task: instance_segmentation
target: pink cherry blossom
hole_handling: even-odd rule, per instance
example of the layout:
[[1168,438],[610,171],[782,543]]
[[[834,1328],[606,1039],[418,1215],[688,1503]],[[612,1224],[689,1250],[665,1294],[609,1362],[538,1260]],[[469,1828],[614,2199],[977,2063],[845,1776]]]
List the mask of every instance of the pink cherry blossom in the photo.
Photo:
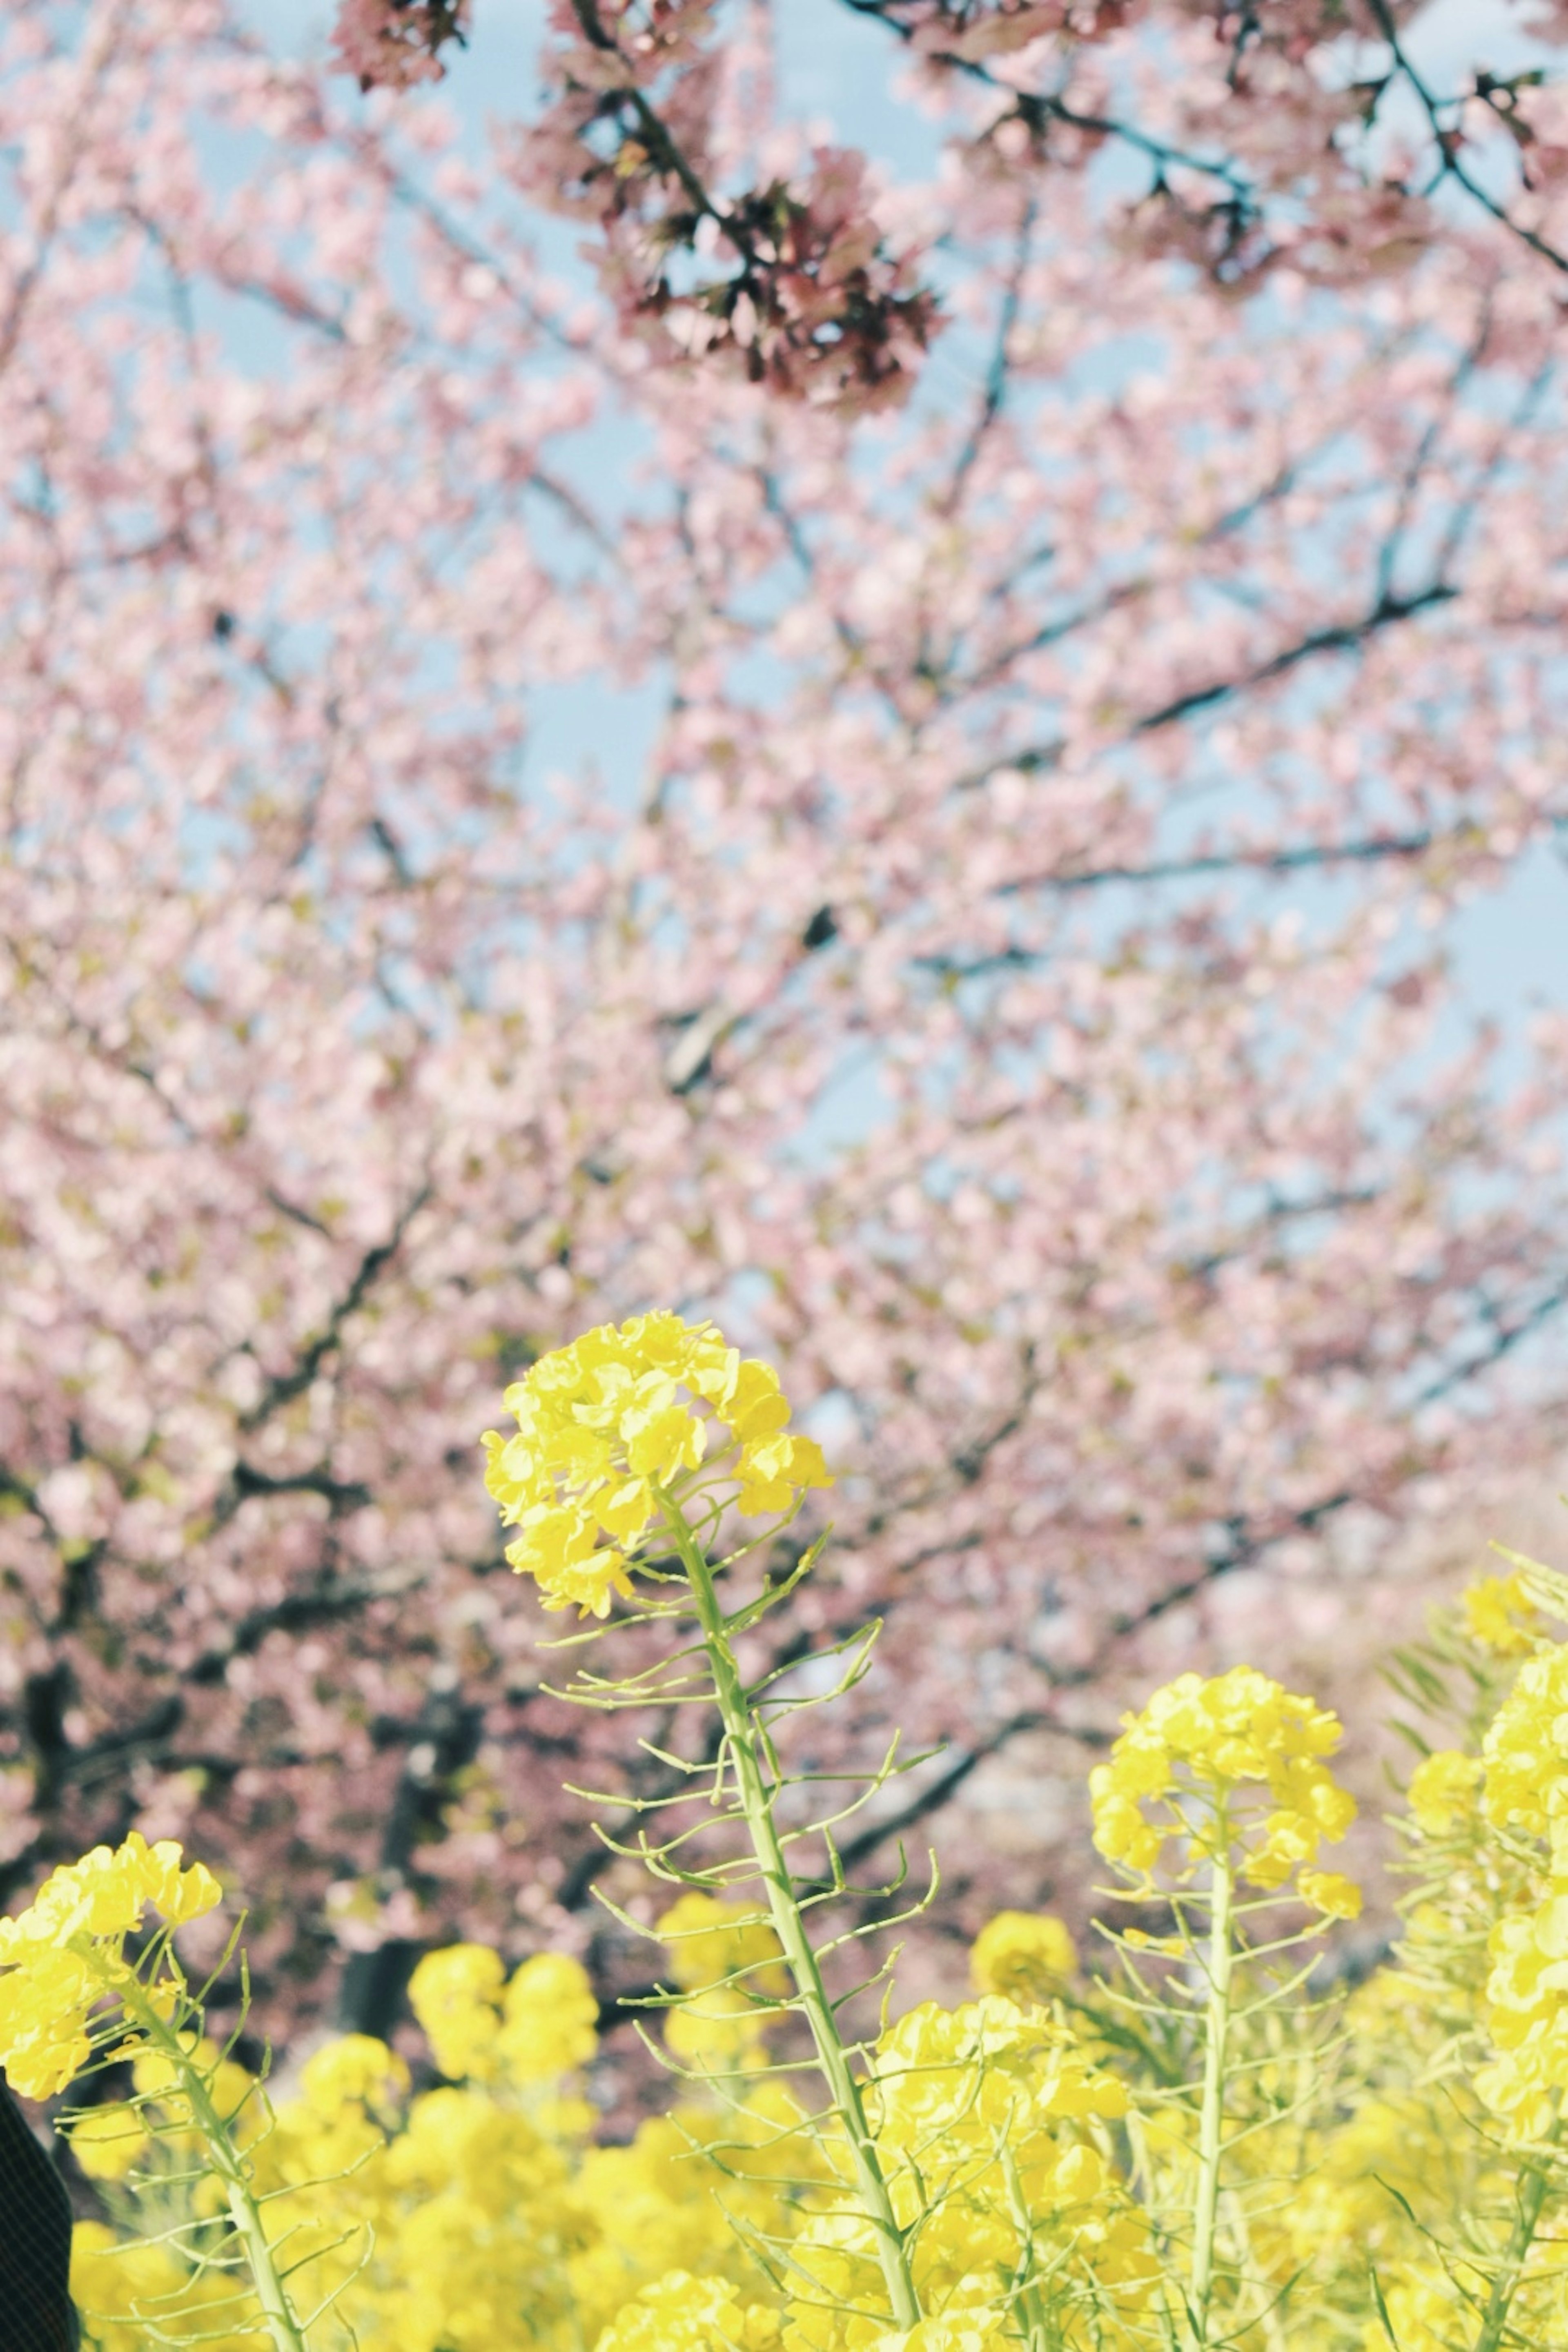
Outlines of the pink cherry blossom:
[[439,52],[447,43],[462,41],[468,15],[467,0],[342,0],[333,37],[334,55],[359,79],[362,89],[378,87],[403,89],[439,78],[444,69]]
[[[1436,158],[1357,148],[1306,6],[1267,10],[1256,42],[1205,9],[877,8],[947,142],[931,183],[910,189],[774,116],[761,33],[700,6],[555,16],[549,100],[478,155],[435,90],[362,95],[339,61],[279,57],[220,0],[23,0],[0,26],[0,1880],[14,1895],[56,1858],[139,1824],[220,1864],[247,1903],[268,2019],[338,1999],[362,2022],[386,2018],[409,1946],[455,1927],[520,1949],[557,1935],[620,1964],[586,1897],[606,1855],[563,1781],[647,1794],[658,1758],[555,1699],[539,1612],[504,1568],[477,1447],[515,1370],[585,1325],[659,1304],[713,1316],[769,1357],[840,1470],[835,1546],[793,1622],[807,1647],[883,1614],[879,1671],[811,1760],[869,1754],[890,1720],[950,1749],[868,1822],[856,1867],[880,1869],[897,1803],[953,1854],[955,1915],[1058,1880],[1081,1753],[1172,1660],[1348,1661],[1399,1601],[1382,1568],[1552,1475],[1565,1433],[1563,1009],[1494,1034],[1469,1017],[1455,963],[1471,911],[1557,855],[1568,808],[1561,638],[1568,570],[1560,96],[1530,86],[1472,195]],[[545,266],[540,202],[578,214],[600,281]],[[656,143],[613,169],[644,96],[701,179],[704,211]],[[547,749],[561,709],[589,714],[592,758]]]

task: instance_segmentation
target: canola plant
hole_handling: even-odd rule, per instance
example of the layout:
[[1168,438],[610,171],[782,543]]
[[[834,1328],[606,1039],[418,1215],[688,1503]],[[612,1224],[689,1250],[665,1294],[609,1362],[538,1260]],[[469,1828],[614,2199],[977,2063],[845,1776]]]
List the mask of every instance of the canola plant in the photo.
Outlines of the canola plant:
[[[646,2026],[676,2086],[668,2111],[612,2145],[592,2099],[599,2007],[577,1962],[542,1951],[515,1966],[469,1943],[428,1952],[409,1989],[428,2063],[358,2035],[317,2049],[284,2098],[236,2057],[247,2015],[239,1928],[204,1982],[180,1958],[179,1931],[224,1900],[211,1869],[134,1835],[56,1872],[26,1911],[0,1923],[0,2062],[21,2094],[50,2102],[102,2209],[77,2228],[72,2288],[96,2352],[174,2344],[321,2352],[1488,2352],[1568,2343],[1568,1583],[1529,1561],[1478,1585],[1402,1673],[1422,1751],[1396,1819],[1406,1883],[1401,1940],[1358,1984],[1333,1964],[1332,1926],[1359,1913],[1360,1889],[1329,1864],[1356,1810],[1334,1774],[1337,1718],[1250,1667],[1175,1680],[1131,1716],[1089,1782],[1093,1836],[1118,1900],[1084,1965],[1058,1920],[1007,1911],[973,1945],[973,1999],[898,2011],[886,1932],[932,1897],[847,1884],[837,1832],[900,1769],[891,1752],[851,1788],[790,1769],[796,1717],[841,1700],[870,1670],[873,1626],[798,1675],[746,1672],[753,1629],[788,1603],[820,1552],[786,1540],[805,1496],[832,1480],[766,1367],[668,1313],[595,1331],[537,1363],[505,1398],[516,1431],[487,1438],[487,1482],[511,1535],[508,1557],[566,1622],[567,1696],[605,1709],[671,1708],[712,1728],[665,1759],[678,1785],[622,1848],[664,1889]],[[210,1997],[239,1972],[239,2025],[220,2043],[206,2030]]]

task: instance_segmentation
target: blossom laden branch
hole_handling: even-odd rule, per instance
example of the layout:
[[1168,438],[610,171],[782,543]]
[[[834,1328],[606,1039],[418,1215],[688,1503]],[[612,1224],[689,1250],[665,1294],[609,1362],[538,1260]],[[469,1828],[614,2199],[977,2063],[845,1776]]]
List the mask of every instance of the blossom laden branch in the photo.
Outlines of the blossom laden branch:
[[[723,363],[784,397],[855,414],[903,399],[938,323],[936,299],[879,228],[864,157],[845,149],[816,147],[804,171],[727,190],[716,184],[713,122],[721,34],[711,0],[553,0],[550,95],[539,121],[521,127],[512,144],[517,181],[548,206],[595,223],[605,242],[600,271],[626,329],[650,341],[667,361]],[[462,38],[462,9],[405,5],[404,0],[351,0],[340,21],[338,46],[363,80],[401,85],[437,70],[440,46]]]
[[441,52],[447,47],[466,45],[470,0],[341,0],[332,43],[341,64],[357,77],[363,92],[375,88],[405,89],[440,78],[446,69]]

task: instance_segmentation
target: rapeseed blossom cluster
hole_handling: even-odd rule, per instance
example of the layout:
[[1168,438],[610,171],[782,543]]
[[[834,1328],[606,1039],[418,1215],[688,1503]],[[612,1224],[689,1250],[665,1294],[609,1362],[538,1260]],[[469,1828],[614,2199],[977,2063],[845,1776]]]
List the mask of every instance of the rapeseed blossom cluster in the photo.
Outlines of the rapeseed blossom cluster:
[[815,1441],[788,1430],[789,1408],[773,1368],[730,1347],[711,1323],[689,1325],[672,1312],[657,1312],[595,1329],[543,1358],[505,1392],[504,1404],[519,1423],[515,1434],[486,1433],[486,1484],[507,1526],[520,1530],[505,1554],[515,1570],[534,1577],[547,1609],[577,1607],[581,1615],[608,1616],[613,1596],[635,1597],[628,1567],[648,1546],[669,1540],[659,1494],[722,1490],[742,1515],[785,1513],[805,1491],[834,1483]]
[[1282,1889],[1294,1874],[1300,1899],[1327,1916],[1354,1917],[1360,1910],[1359,1891],[1342,1875],[1309,1870],[1322,1843],[1341,1840],[1356,1817],[1356,1804],[1321,1760],[1340,1745],[1342,1729],[1336,1716],[1243,1665],[1209,1681],[1187,1673],[1156,1694],[1141,1712],[1127,1715],[1108,1761],[1089,1774],[1094,1843],[1104,1857],[1146,1875],[1175,1851],[1177,1871],[1186,1873],[1213,1840],[1242,1835],[1244,1878],[1267,1892]]
[[1543,1846],[1536,1900],[1500,1919],[1490,1934],[1488,2030],[1498,2054],[1478,2080],[1487,2103],[1528,2132],[1544,2129],[1568,2084],[1568,1649],[1552,1647],[1527,1658],[1483,1742],[1484,1804],[1487,1818],[1498,1832]]
[[1568,1870],[1568,1648],[1553,1647],[1526,1661],[1483,1739],[1482,1751],[1486,1815],[1496,1827],[1548,1842],[1553,1869]]
[[1046,2000],[1074,1974],[1079,1961],[1076,1948],[1065,1924],[1054,1916],[1007,1910],[995,1915],[977,1937],[971,1950],[971,1979],[977,1992],[1007,1994],[1025,2001]]
[[565,1955],[537,1953],[509,1975],[499,1955],[488,1947],[463,1942],[426,1954],[414,1970],[409,1988],[410,2004],[429,2044],[436,2065],[450,2079],[487,2082],[504,2077],[519,2084],[548,2081],[584,2065],[596,2050],[598,2004],[582,1965]]
[[1132,2342],[1117,2330],[1145,2309],[1156,2278],[1147,2221],[1109,2157],[1104,2130],[1128,2112],[1127,2090],[1061,2016],[1030,2002],[994,1994],[952,2010],[926,2001],[882,2033],[871,2056],[867,2114],[900,2226],[908,2232],[923,2319],[913,2331],[890,2331],[861,2316],[877,2300],[873,2230],[858,2204],[847,2149],[830,2134],[823,2149],[829,2173],[788,2242],[789,2273],[795,2283],[783,2326],[783,2352],[919,2352],[919,2347],[987,2346],[1013,2340],[1016,2282],[1026,2277],[1041,2315],[1050,2312],[1051,2342],[1063,2348]]
[[[625,2146],[603,2145],[584,2080],[597,2055],[596,1997],[576,1960],[542,1951],[511,1967],[487,1946],[459,1943],[425,1955],[409,1989],[437,2079],[418,2088],[402,2054],[369,2036],[344,2036],[313,2052],[272,2115],[250,2074],[208,2042],[193,2049],[215,2105],[250,2152],[273,2229],[331,2308],[311,2331],[310,2352],[356,2342],[370,2352],[982,2352],[1037,2341],[1068,2352],[1142,2352],[1169,2334],[1173,2222],[1197,2158],[1193,2107],[1147,2072],[1058,1920],[1011,1911],[984,1927],[969,1955],[980,1997],[952,2009],[925,2001],[881,2032],[866,2064],[867,2116],[911,2252],[922,2317],[908,2329],[878,2318],[875,2253],[844,2145],[831,2126],[814,2142],[788,2078],[721,2072],[710,2099],[697,2078]],[[1228,2194],[1246,2224],[1256,2294],[1288,2315],[1268,2340],[1292,2352],[1387,2352],[1382,2315],[1368,2305],[1369,2260],[1402,2352],[1451,2352],[1494,2274],[1476,2249],[1435,2260],[1430,2235],[1458,2213],[1474,2240],[1514,2223],[1516,2181],[1496,2132],[1456,2130],[1453,2087],[1441,2088],[1442,2000],[1394,1967],[1360,1987],[1344,2016],[1350,2082],[1303,2118],[1299,2090],[1254,2057]],[[1258,1792],[1232,1822],[1237,1865],[1253,1867],[1286,1795],[1321,1829],[1317,1776],[1339,1727],[1312,1705],[1245,1672],[1205,1685],[1185,1676],[1127,1722],[1111,1767],[1136,1754],[1141,1805]],[[1568,1651],[1528,1660],[1479,1759],[1438,1749],[1412,1778],[1410,1815],[1453,1886],[1455,1841],[1499,1834],[1551,1842],[1568,1765]],[[155,2339],[254,2347],[256,2315],[175,2237],[134,2245],[109,2222],[78,2224],[73,2276],[95,2352],[144,2352]],[[132,1843],[60,1873],[0,1938],[6,1954],[115,1943],[149,1919],[193,1916],[216,1900],[216,1882],[172,1851]],[[680,2018],[724,1995],[745,2000],[753,2058],[786,1981],[772,1922],[754,1905],[689,1888],[656,1922]],[[175,2199],[200,2142],[167,2052],[135,2053],[129,2102],[88,2110],[72,2127],[78,2159],[113,2205],[130,2173]],[[1568,2326],[1568,2291],[1547,2249],[1522,2263],[1512,2308],[1521,2341],[1556,2342]],[[1470,1997],[1491,2033],[1493,2069],[1519,2059],[1495,1979],[1528,1931],[1541,1955],[1540,1902],[1499,1923],[1489,1972]],[[1436,1904],[1413,1909],[1409,1950],[1442,1928]],[[1529,2080],[1547,2080],[1562,2041],[1544,2032]],[[1483,2094],[1519,2128],[1531,2120],[1484,2077]],[[1534,1985],[1557,2015],[1548,1953]],[[1156,1740],[1166,1760],[1163,1797],[1151,1790]]]
[[713,2352],[716,2346],[733,2352],[776,2352],[780,2336],[780,2315],[775,2306],[746,2302],[730,2283],[675,2270],[642,2290],[626,2305],[600,2338],[596,2352]]
[[148,2352],[163,2344],[201,2346],[204,2352],[258,2352],[253,2307],[221,2273],[195,2272],[176,2246],[160,2239],[134,2240],[108,2221],[84,2219],[75,2225],[71,2251],[70,2292],[84,2322],[84,2352]]
[[[146,2352],[153,2343],[358,2352],[1486,2352],[1568,2341],[1558,2105],[1568,2087],[1568,1654],[1539,1632],[1540,1578],[1491,1580],[1469,1597],[1450,1635],[1471,1688],[1489,1689],[1492,1662],[1523,1660],[1482,1744],[1430,1749],[1410,1780],[1405,1831],[1415,1885],[1398,1952],[1352,1993],[1313,1982],[1321,1925],[1358,1915],[1358,1887],[1313,1865],[1356,1814],[1328,1763],[1342,1738],[1336,1717],[1250,1667],[1178,1677],[1131,1715],[1089,1781],[1095,1841],[1157,1931],[1105,1930],[1110,1966],[1087,1973],[1061,1921],[1014,1909],[993,1917],[970,1949],[974,2000],[870,2011],[859,2042],[834,2038],[850,1994],[830,1977],[858,1931],[810,1943],[806,1924],[842,1886],[794,1876],[798,1815],[779,1833],[771,1803],[790,1783],[773,1717],[755,1709],[729,1638],[770,1601],[746,1595],[726,1617],[694,1546],[725,1507],[785,1512],[826,1475],[765,1366],[745,1364],[710,1328],[658,1316],[585,1336],[509,1391],[519,1436],[490,1439],[489,1481],[547,1603],[603,1616],[656,1539],[685,1561],[721,1727],[713,1835],[744,1822],[752,1853],[687,1870],[685,1835],[644,1848],[659,1879],[685,1885],[658,1918],[665,2045],[679,2090],[622,2145],[601,2135],[599,1997],[578,1960],[544,1950],[514,1962],[472,1941],[426,1953],[408,1988],[426,2059],[354,2033],[311,2051],[280,2098],[205,2032],[166,1934],[218,1900],[210,1874],[135,1837],[55,1874],[26,1913],[0,1924],[0,2056],[19,2088],[49,2096],[105,2053],[125,2062],[110,2102],[66,2117],[78,2159],[110,2217],[78,2226],[72,2277],[93,2352]],[[1271,1898],[1290,1889],[1318,1919],[1281,1934]],[[139,2199],[157,2226],[136,2240]]]
[[1473,1820],[1479,1799],[1484,1770],[1479,1760],[1458,1749],[1439,1749],[1425,1757],[1413,1773],[1405,1794],[1409,1810],[1418,1827],[1429,1837],[1444,1837]]
[[655,1932],[668,1950],[669,1973],[684,1992],[698,1993],[732,1982],[752,1985],[760,1996],[777,1996],[788,1990],[777,1935],[770,1918],[754,1906],[721,1898],[701,1890],[690,1888],[658,1917]]
[[1472,1642],[1496,1657],[1505,1659],[1526,1656],[1533,1651],[1545,1632],[1541,1615],[1531,1600],[1524,1574],[1517,1571],[1505,1576],[1490,1576],[1474,1580],[1462,1593],[1460,1606],[1464,1630]]
[[[787,2227],[789,2204],[772,2177],[782,2116],[766,2096],[739,2117],[714,2104],[687,2103],[644,2124],[627,2146],[600,2144],[597,2109],[582,2093],[582,2071],[597,2052],[594,2000],[580,1965],[564,1955],[539,1952],[512,1970],[489,1948],[466,1943],[425,1956],[410,1993],[438,2079],[416,2090],[404,2056],[373,2036],[348,2035],[321,2045],[304,2062],[290,2095],[267,2112],[245,2070],[225,2061],[220,2105],[237,2118],[271,2230],[315,2302],[334,2298],[310,2341],[333,2351],[353,2340],[367,2352],[580,2352],[673,2269],[702,2283],[702,2308],[728,2310],[747,2273],[729,2217]],[[152,2331],[227,2346],[233,2286],[205,2273],[179,2241],[132,2248],[101,2224],[78,2229],[73,2277],[97,2352],[147,2352]],[[71,2135],[107,2196],[134,2159],[168,2206],[193,2156],[187,2118],[143,2101],[90,2113]],[[233,2344],[255,2352],[256,2312],[237,2313]],[[138,2063],[138,2093],[163,2087]],[[669,2315],[657,2294],[641,2325]]]
[[95,2013],[110,2004],[105,2031],[122,2032],[119,2000],[133,1976],[125,1956],[126,1938],[141,1930],[150,1909],[170,1929],[202,1916],[221,1901],[221,1887],[201,1863],[184,1866],[181,1846],[168,1840],[151,1845],[134,1830],[117,1849],[99,1846],[79,1861],[56,1870],[26,1911],[0,1920],[0,2061],[13,2087],[29,2098],[50,2098],[65,2088],[95,2053]]
[[[621,2146],[599,2144],[596,2111],[575,2086],[597,2043],[584,2019],[586,1978],[565,1956],[540,1953],[512,1970],[489,1948],[464,1943],[425,1956],[410,1991],[441,2082],[416,2091],[405,2059],[379,2040],[354,2034],[323,2044],[304,2063],[292,2094],[267,2116],[246,2070],[207,2048],[217,2104],[249,2146],[271,2225],[320,2296],[335,2293],[333,2347],[352,2331],[370,2352],[967,2352],[1012,2341],[1002,2281],[1037,2235],[1043,2294],[1058,2316],[1060,2346],[1131,2352],[1137,2337],[1116,2332],[1147,2304],[1152,2273],[1147,2225],[1099,2137],[1127,2107],[1127,2091],[1060,2017],[1022,1999],[994,1995],[950,2011],[927,2002],[888,2030],[871,2059],[875,2131],[907,2218],[940,2177],[941,2212],[923,2234],[917,2267],[929,2315],[911,2332],[861,2325],[855,2311],[873,2265],[841,2146],[802,2140],[804,2111],[787,2088],[763,2074],[742,2096],[686,2097]],[[233,2287],[203,2273],[173,2242],[132,2248],[104,2223],[77,2228],[74,2284],[100,2352],[146,2352],[152,2324],[174,2339],[254,2345],[239,2316],[229,2336]],[[132,2159],[152,2177],[177,2180],[195,2145],[163,2064],[138,2060],[136,2105],[91,2110],[72,2132],[85,2166],[110,2196]],[[739,1967],[774,1979],[770,1930],[742,1906],[687,1894],[660,1925],[695,1996]],[[551,2014],[547,1980],[559,1995],[563,2031],[547,2068],[544,2044],[507,2031],[526,2013]],[[737,2220],[752,2240],[784,2250],[795,2291],[771,2286],[734,2232]],[[169,2092],[173,2126],[154,2103]]]

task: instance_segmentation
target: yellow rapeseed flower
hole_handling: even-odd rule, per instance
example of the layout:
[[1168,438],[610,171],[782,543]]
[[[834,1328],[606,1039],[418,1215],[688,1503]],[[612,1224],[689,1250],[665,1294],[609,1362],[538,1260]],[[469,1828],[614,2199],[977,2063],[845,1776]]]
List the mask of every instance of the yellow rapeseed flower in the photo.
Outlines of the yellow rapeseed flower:
[[26,1911],[0,1920],[0,2061],[13,2087],[28,2098],[47,2099],[64,2088],[92,2055],[92,2015],[129,1976],[122,1954],[125,1937],[140,1929],[150,1908],[170,1927],[204,1915],[222,1898],[218,1883],[200,1863],[184,1868],[181,1846],[168,1840],[151,1846],[133,1831],[117,1850],[98,1846],[80,1860],[55,1870]]
[[668,1948],[670,1972],[678,1987],[697,1993],[738,1977],[747,1990],[761,1995],[778,1996],[788,1989],[778,1939],[768,1916],[755,1905],[723,1900],[697,1888],[685,1892],[657,1920],[655,1932]]
[[794,2273],[811,2284],[788,2315],[785,2352],[956,2352],[963,2347],[1021,2340],[1003,2283],[1017,2274],[1029,2245],[1052,2247],[1049,2341],[1065,2347],[1120,2341],[1102,2326],[1079,2338],[1071,2314],[1141,2313],[1155,2284],[1156,2267],[1147,2222],[1104,2149],[1105,2127],[1128,2114],[1127,2088],[1052,2011],[994,1993],[952,2011],[925,2001],[880,2035],[868,2073],[867,2112],[900,2222],[910,2230],[915,2285],[927,2319],[907,2336],[848,2316],[876,2295],[874,2236],[837,2151],[844,2197],[816,2200],[792,2248]]
[[596,2052],[599,2004],[584,1969],[568,1955],[543,1952],[531,1957],[515,1970],[502,1993],[502,2021],[496,2048],[506,2077],[515,2083],[528,2085],[545,2082],[585,2065]]
[[646,2288],[625,2305],[599,2340],[598,2352],[773,2352],[779,2336],[779,2315],[766,2306],[744,2304],[738,2291],[725,2281],[694,2276],[683,2271],[673,2271]]
[[1473,1581],[1461,1594],[1460,1606],[1464,1628],[1473,1641],[1501,1659],[1528,1655],[1535,1648],[1542,1631],[1541,1619],[1527,1593],[1523,1575],[1515,1573],[1505,1576],[1489,1576]]
[[1554,1646],[1527,1657],[1483,1741],[1484,1803],[1487,1818],[1499,1828],[1546,1845],[1538,1898],[1531,1908],[1505,1915],[1493,1927],[1489,1943],[1488,2030],[1497,2056],[1476,2077],[1480,2098],[1527,2135],[1542,2131],[1568,2084],[1568,1648]]
[[990,1919],[970,1949],[971,1978],[977,1992],[1005,1994],[1021,2000],[1038,2001],[1073,1974],[1077,1966],[1077,1949],[1064,1923],[1053,1916],[1007,1910]]
[[550,2081],[586,2063],[596,2049],[598,2002],[582,1965],[565,1954],[540,1953],[524,1961],[508,1979],[503,1960],[489,1948],[463,1942],[427,1953],[418,1963],[409,1983],[409,1999],[438,2070],[450,2080],[490,2083],[504,2077],[520,2085]]
[[1487,1815],[1499,1827],[1514,1827],[1539,1837],[1552,1835],[1553,1823],[1568,1819],[1568,1648],[1555,1647],[1524,1661],[1512,1689],[1488,1730],[1482,1747]]
[[145,2158],[151,2145],[147,2129],[136,2111],[121,2102],[88,2109],[71,2119],[68,2140],[81,2170],[91,2179],[104,2181],[123,2179],[133,2168]]
[[1360,1916],[1363,1907],[1363,1892],[1354,1882],[1342,1874],[1301,1870],[1297,1884],[1301,1900],[1326,1917],[1352,1921]]
[[[1354,1800],[1334,1779],[1322,1759],[1336,1748],[1342,1735],[1338,1718],[1308,1697],[1289,1693],[1254,1668],[1240,1666],[1210,1680],[1187,1673],[1155,1693],[1142,1711],[1128,1715],[1107,1763],[1095,1767],[1089,1780],[1095,1845],[1103,1855],[1138,1874],[1151,1871],[1172,1840],[1187,1841],[1201,1832],[1190,1815],[1191,1799],[1233,1807],[1248,1791],[1266,1793],[1268,1803],[1231,1825],[1244,1839],[1243,1875],[1266,1891],[1282,1888],[1298,1871],[1313,1861],[1321,1844],[1341,1839],[1357,1816]],[[1349,1901],[1344,1881],[1331,1881],[1336,1905]]]
[[691,1325],[665,1310],[596,1328],[542,1359],[505,1393],[504,1403],[519,1423],[515,1435],[486,1433],[486,1483],[506,1526],[521,1529],[505,1555],[515,1570],[536,1578],[546,1607],[605,1617],[614,1596],[634,1597],[627,1565],[663,1533],[659,1493],[721,1483],[744,1516],[785,1511],[804,1491],[833,1484],[816,1442],[788,1432],[789,1407],[771,1366],[741,1356],[710,1323]]
[[426,1953],[418,1962],[409,1981],[408,1998],[416,2018],[426,2036],[437,2068],[450,2080],[484,2079],[494,2071],[500,2021],[500,2003],[507,1970],[499,1953],[478,1944],[459,1943]]
[[669,1951],[668,1975],[688,1999],[668,2011],[663,2035],[672,2056],[699,2073],[727,2074],[759,2063],[773,2005],[789,1990],[789,1980],[778,1939],[766,1912],[751,1904],[723,1899],[697,1888],[683,1893],[656,1923],[656,1931]]
[[1473,1815],[1482,1777],[1480,1761],[1458,1750],[1438,1750],[1425,1758],[1412,1775],[1406,1794],[1409,1810],[1418,1827],[1429,1836],[1447,1836]]

